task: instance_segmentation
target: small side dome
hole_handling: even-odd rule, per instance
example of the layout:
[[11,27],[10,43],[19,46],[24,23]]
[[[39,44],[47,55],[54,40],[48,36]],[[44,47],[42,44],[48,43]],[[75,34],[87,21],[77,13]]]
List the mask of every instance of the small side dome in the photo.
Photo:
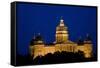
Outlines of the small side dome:
[[84,42],[81,37],[81,35],[78,39],[77,44],[79,45],[83,45],[84,43]]
[[30,42],[30,44],[31,46],[35,44],[36,43],[36,39],[35,34],[33,38]]
[[36,37],[34,36],[35,37],[31,40],[30,45],[41,44],[43,44],[43,40],[40,34],[40,32]]
[[89,34],[87,34],[86,36],[86,40],[85,38],[84,43],[92,43],[92,41],[90,40],[92,40]]
[[33,39],[30,41],[30,45],[34,45],[35,43],[35,39]]
[[40,41],[41,40],[42,42],[42,38],[40,34],[40,33],[36,36],[35,40],[38,41]]
[[35,43],[38,44],[43,44],[43,40],[41,34],[40,36],[40,32],[36,37],[35,39]]

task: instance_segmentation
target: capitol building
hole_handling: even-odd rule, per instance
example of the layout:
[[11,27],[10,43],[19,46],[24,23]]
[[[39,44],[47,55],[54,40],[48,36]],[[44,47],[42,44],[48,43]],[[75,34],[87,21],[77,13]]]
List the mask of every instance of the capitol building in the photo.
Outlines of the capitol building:
[[53,44],[45,44],[43,40],[43,39],[39,33],[37,36],[33,36],[35,37],[31,40],[29,48],[31,56],[33,56],[33,59],[37,57],[38,56],[44,56],[49,53],[55,54],[54,53],[59,51],[60,52],[64,51],[69,52],[76,53],[80,51],[83,52],[85,58],[91,58],[92,56],[92,49],[93,51],[92,46],[93,46],[92,42],[89,38],[89,35],[87,35],[85,41],[84,39],[82,44],[80,40],[79,44],[78,42],[74,42],[70,40],[69,39],[68,27],[64,24],[64,20],[62,19],[60,19],[60,23],[59,24],[56,28],[55,41],[54,40]]

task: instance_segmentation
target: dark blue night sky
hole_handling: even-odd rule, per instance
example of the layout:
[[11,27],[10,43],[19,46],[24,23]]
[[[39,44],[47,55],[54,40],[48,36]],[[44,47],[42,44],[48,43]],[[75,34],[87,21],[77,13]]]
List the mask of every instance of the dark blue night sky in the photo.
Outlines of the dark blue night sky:
[[82,39],[85,39],[86,37],[87,32],[90,36],[91,36],[94,48],[94,52],[95,52],[97,43],[97,18],[96,20],[97,16],[96,14],[97,12],[97,8],[95,7],[85,7],[73,6],[69,6],[53,5],[48,5],[40,4],[40,5],[25,3],[18,3],[17,6],[17,50],[18,54],[25,55],[27,55],[29,51],[29,46],[30,42],[34,35],[35,33],[35,35],[39,33],[41,34],[45,42],[46,43],[50,43],[54,41],[55,41],[55,36],[56,26],[59,24],[60,18],[62,15],[66,26],[68,27],[69,33],[69,39],[75,42],[77,41],[77,40],[81,35]]

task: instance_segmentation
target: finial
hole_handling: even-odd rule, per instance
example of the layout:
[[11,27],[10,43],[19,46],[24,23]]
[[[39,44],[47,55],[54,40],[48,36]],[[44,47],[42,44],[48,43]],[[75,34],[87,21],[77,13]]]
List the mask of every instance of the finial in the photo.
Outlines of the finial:
[[60,22],[61,22],[65,21],[63,20],[63,16],[61,16]]

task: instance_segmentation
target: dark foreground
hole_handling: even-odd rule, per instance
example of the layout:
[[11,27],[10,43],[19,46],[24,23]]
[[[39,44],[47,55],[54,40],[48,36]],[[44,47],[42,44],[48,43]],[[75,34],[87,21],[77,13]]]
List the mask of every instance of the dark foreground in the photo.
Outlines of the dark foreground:
[[17,66],[30,65],[36,65],[47,64],[51,64],[64,63],[69,63],[80,62],[84,62],[97,61],[97,57],[98,56],[94,55],[90,58],[85,58],[83,53],[81,52],[76,53],[66,52],[60,52],[62,53],[58,52],[53,53],[55,54],[48,53],[48,54],[44,56],[40,56],[36,57],[33,61],[33,58],[29,55],[25,56],[17,55],[17,56],[16,60],[17,58],[16,63]]

